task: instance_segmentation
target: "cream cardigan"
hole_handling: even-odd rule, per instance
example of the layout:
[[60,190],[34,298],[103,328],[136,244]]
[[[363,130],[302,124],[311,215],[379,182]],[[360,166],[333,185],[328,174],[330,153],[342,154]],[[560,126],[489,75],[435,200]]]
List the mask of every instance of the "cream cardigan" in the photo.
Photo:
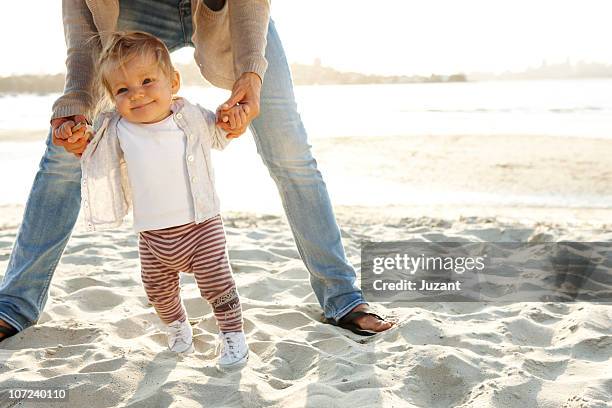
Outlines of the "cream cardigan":
[[[222,9],[214,11],[206,4],[206,0],[192,0],[193,29],[194,33],[192,40],[195,46],[195,59],[203,76],[215,86],[227,89],[231,89],[236,79],[246,72],[256,72],[263,80],[267,65],[265,54],[266,38],[270,12],[270,0],[226,0]],[[95,63],[108,33],[115,30],[119,14],[119,0],[63,0],[62,5],[64,30],[67,49],[66,65],[67,69],[66,81],[63,95],[54,103],[52,119],[80,114],[90,117],[96,102],[96,94],[94,86]]]

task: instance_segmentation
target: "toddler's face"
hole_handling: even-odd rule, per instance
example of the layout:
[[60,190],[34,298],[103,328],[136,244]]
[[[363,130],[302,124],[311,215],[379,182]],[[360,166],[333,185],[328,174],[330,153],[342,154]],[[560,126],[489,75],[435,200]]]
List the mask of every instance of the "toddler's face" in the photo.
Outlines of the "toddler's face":
[[123,118],[134,123],[153,123],[161,121],[171,114],[170,108],[173,95],[179,90],[180,84],[179,74],[175,71],[170,78],[159,67],[153,55],[143,55],[134,57],[125,64],[109,72],[107,80],[117,109]]

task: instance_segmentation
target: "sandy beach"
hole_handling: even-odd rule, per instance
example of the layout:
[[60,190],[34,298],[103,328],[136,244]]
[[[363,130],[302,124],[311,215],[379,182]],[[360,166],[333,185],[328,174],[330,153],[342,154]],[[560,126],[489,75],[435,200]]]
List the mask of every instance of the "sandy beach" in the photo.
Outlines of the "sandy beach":
[[[584,303],[520,303],[505,305],[470,303],[378,304],[377,310],[398,320],[397,327],[368,339],[320,322],[322,317],[284,219],[274,215],[262,216],[246,213],[230,213],[225,216],[232,265],[243,303],[246,331],[252,352],[248,366],[239,372],[223,373],[214,368],[214,343],[216,328],[210,307],[200,299],[192,276],[184,275],[183,297],[194,329],[196,354],[178,357],[167,351],[161,324],[148,304],[139,279],[136,239],[128,225],[112,232],[93,234],[77,228],[53,280],[49,301],[39,324],[0,344],[0,388],[46,386],[70,389],[70,401],[49,406],[92,407],[243,407],[606,407],[610,399],[611,311],[608,305]],[[553,239],[611,240],[610,225],[502,222],[490,217],[443,218],[379,216],[369,208],[340,208],[338,214],[349,259],[358,264],[361,239],[419,239],[431,241],[461,237],[479,241],[528,241],[542,233]],[[6,223],[0,234],[1,266],[4,270],[16,229]],[[13,406],[4,393],[0,407]]]
[[[163,328],[147,301],[140,281],[136,239],[129,222],[117,230],[89,234],[79,222],[54,277],[49,300],[39,324],[0,344],[0,407],[15,406],[7,397],[7,389],[19,386],[69,388],[69,402],[57,402],[50,406],[85,407],[274,407],[606,407],[612,397],[610,305],[589,303],[515,303],[510,305],[474,303],[385,303],[374,305],[378,311],[397,320],[397,327],[368,339],[322,323],[322,315],[309,285],[307,272],[299,257],[283,215],[246,212],[224,213],[232,266],[241,296],[251,356],[246,369],[224,374],[215,367],[215,323],[209,306],[200,298],[192,276],[183,275],[183,294],[195,335],[196,354],[178,357],[166,350]],[[609,154],[611,141],[539,138],[492,138],[482,145],[483,138],[462,137],[427,140],[423,137],[381,144],[374,140],[318,142],[314,148],[331,187],[344,177],[364,178],[371,175],[415,189],[429,188],[487,192],[497,196],[555,193],[561,196],[598,196],[599,208],[529,206],[525,205],[430,204],[336,207],[348,258],[359,266],[361,241],[416,240],[428,242],[451,240],[528,242],[538,240],[610,241],[612,237],[612,210],[606,201],[611,190]],[[0,270],[5,270],[24,207],[10,204],[0,208]],[[363,156],[362,166],[347,158]],[[40,406],[30,401],[19,406]],[[343,155],[333,153],[342,147]]]
[[[60,407],[407,407],[548,407],[553,408],[607,407],[612,397],[611,305],[590,303],[383,303],[374,305],[378,312],[397,320],[396,328],[367,339],[322,322],[322,316],[284,217],[279,213],[264,214],[247,211],[224,213],[231,262],[242,300],[247,337],[251,348],[250,362],[240,372],[222,373],[215,366],[216,328],[211,309],[200,297],[192,276],[183,275],[183,294],[195,335],[196,354],[179,357],[167,351],[163,328],[146,299],[140,280],[136,238],[129,221],[116,230],[90,234],[79,221],[54,277],[47,306],[37,325],[0,344],[0,407],[41,405],[27,401],[18,406],[8,400],[7,390],[14,387],[49,387],[69,389],[69,402],[45,403]],[[492,242],[575,241],[612,241],[612,187],[611,140],[534,136],[435,136],[399,137],[389,138],[338,138],[317,140],[313,148],[334,200],[348,259],[358,267],[361,241],[419,240],[425,242],[461,240]],[[0,271],[4,273],[23,210],[22,204],[8,204],[0,207]],[[257,156],[239,146],[219,164],[218,178],[226,177],[237,157],[247,157],[242,165],[263,168]],[[366,200],[378,194],[386,205],[344,205],[351,196]],[[236,179],[243,186],[251,182],[248,174]],[[266,200],[279,200],[273,191]]]

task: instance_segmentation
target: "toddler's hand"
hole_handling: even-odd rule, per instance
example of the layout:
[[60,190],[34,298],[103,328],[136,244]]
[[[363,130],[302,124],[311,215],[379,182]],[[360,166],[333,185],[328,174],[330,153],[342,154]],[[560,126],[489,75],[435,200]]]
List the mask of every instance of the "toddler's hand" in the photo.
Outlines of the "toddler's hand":
[[79,158],[87,146],[89,140],[89,136],[92,134],[91,127],[86,124],[86,118],[82,115],[76,115],[71,117],[57,118],[52,120],[51,122],[53,141],[54,145],[63,147],[69,152],[74,154]]
[[[247,122],[247,118],[249,113],[249,109],[248,105],[240,105],[238,104],[225,111],[221,115],[221,108],[217,109],[217,120],[219,121],[228,123],[231,129],[237,129],[246,126]],[[239,137],[237,136],[228,136],[231,137]]]
[[58,131],[58,138],[66,140],[70,143],[75,143],[84,139],[88,139],[91,134],[91,130],[88,130],[88,126],[87,123],[81,122],[71,127],[71,122],[64,122],[60,127]]

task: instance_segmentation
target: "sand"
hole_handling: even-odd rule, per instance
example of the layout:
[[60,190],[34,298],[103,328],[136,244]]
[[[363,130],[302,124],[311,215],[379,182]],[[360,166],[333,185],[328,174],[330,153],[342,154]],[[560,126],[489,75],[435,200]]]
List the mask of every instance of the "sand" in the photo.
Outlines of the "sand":
[[[239,371],[224,374],[215,367],[215,323],[209,306],[200,298],[192,276],[184,275],[183,295],[194,330],[196,353],[180,357],[166,350],[164,330],[146,299],[139,278],[136,238],[128,224],[115,231],[90,233],[78,225],[54,277],[49,300],[39,324],[0,344],[0,390],[0,407],[10,407],[6,389],[13,387],[57,387],[71,389],[68,403],[24,403],[18,406],[117,407],[446,407],[607,407],[612,397],[612,357],[611,306],[591,303],[517,303],[506,305],[474,303],[378,303],[375,310],[398,321],[395,328],[367,339],[324,323],[285,220],[279,216],[229,212],[225,216],[230,256],[244,311],[245,328],[251,349],[249,365]],[[481,209],[463,210],[463,217],[447,213],[447,217],[423,216],[427,209],[376,208],[338,208],[338,216],[348,257],[355,264],[359,263],[361,240],[419,239],[429,241],[451,239],[529,241],[544,234],[551,239],[611,240],[610,226],[585,210],[571,222],[559,222],[568,214],[547,210],[547,214],[558,221],[532,221],[523,219],[524,211],[499,211],[498,216],[480,216]],[[0,238],[0,270],[5,270],[22,207],[2,207]]]
[[[396,197],[396,202],[403,199],[411,206],[418,204],[468,204],[475,201],[496,207],[509,205],[524,207],[547,205],[568,208],[612,208],[612,139],[595,139],[571,137],[508,135],[483,136],[479,135],[435,136],[422,136],[336,138],[317,140],[314,150],[327,178],[339,185],[355,179],[356,189],[362,184],[364,194],[378,194],[384,198]],[[365,180],[374,180],[383,187],[378,190]]]

